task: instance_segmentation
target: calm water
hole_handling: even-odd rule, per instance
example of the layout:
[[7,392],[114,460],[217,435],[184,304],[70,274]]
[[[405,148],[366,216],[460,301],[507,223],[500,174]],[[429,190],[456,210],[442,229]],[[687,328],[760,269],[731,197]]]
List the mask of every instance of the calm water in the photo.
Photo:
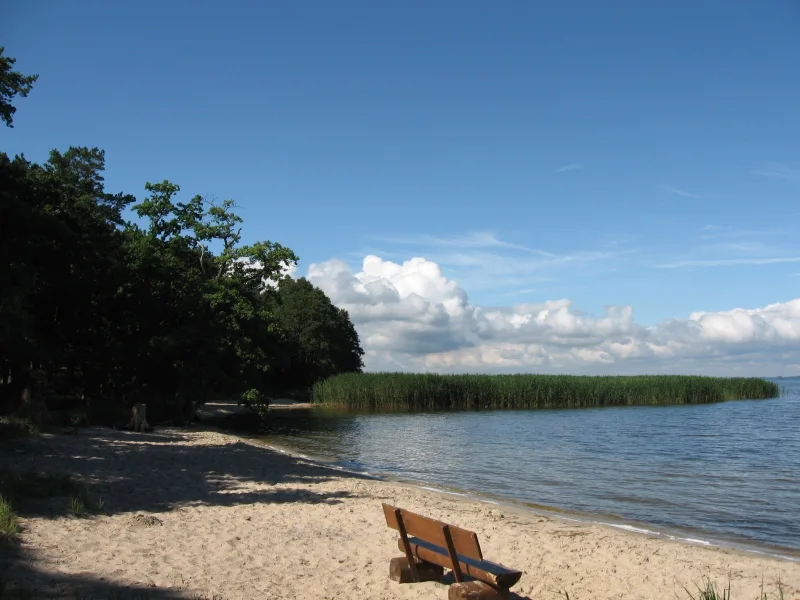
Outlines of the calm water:
[[616,518],[697,539],[746,543],[800,550],[800,378],[778,380],[786,395],[775,400],[743,401],[698,406],[634,407],[567,410],[462,412],[417,414],[353,414],[318,411],[288,411],[273,422],[266,441],[290,447],[311,456],[332,458],[342,466],[492,497],[571,511],[602,520]]

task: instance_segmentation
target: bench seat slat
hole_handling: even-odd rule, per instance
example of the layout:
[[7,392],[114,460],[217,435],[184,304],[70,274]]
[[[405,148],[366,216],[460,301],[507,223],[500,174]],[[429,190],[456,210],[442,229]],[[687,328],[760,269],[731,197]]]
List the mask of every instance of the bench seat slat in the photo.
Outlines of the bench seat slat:
[[[522,572],[505,567],[487,560],[481,560],[458,554],[458,560],[462,573],[471,577],[500,588],[508,589],[520,580]],[[409,537],[408,541],[413,555],[418,559],[451,569],[451,562],[447,549],[416,537]],[[398,544],[402,550],[402,540],[398,540]]]

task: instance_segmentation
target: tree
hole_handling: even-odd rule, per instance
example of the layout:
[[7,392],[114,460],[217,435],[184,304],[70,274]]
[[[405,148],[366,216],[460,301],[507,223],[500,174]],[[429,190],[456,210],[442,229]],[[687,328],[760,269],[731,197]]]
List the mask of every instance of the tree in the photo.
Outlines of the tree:
[[27,76],[12,70],[13,66],[16,62],[15,58],[3,56],[5,48],[0,45],[0,117],[5,123],[9,127],[13,128],[13,116],[17,109],[11,103],[15,96],[27,97],[32,88],[34,83],[38,80],[38,75],[31,75]]
[[287,277],[281,280],[276,290],[265,295],[265,300],[273,305],[276,317],[286,337],[282,366],[279,372],[279,384],[300,388],[309,387],[317,381],[339,373],[360,372],[363,366],[362,357],[364,353],[357,334],[347,312],[333,305],[325,293],[303,277],[297,280]]
[[14,387],[5,389],[14,395],[27,384],[32,366],[51,379],[60,370],[82,368],[85,375],[93,370],[105,370],[108,358],[107,343],[113,339],[108,328],[112,317],[108,300],[120,282],[120,271],[116,269],[121,240],[118,228],[122,222],[121,210],[134,199],[128,196],[107,194],[103,188],[104,154],[97,149],[72,148],[62,154],[54,150],[45,165],[33,165],[19,156],[12,161],[0,154],[0,177],[10,185],[2,186],[0,216],[8,226],[0,244],[2,251],[0,277],[9,283],[0,295],[0,320],[14,324],[0,330],[0,356],[4,369],[3,379],[6,384],[13,372]]

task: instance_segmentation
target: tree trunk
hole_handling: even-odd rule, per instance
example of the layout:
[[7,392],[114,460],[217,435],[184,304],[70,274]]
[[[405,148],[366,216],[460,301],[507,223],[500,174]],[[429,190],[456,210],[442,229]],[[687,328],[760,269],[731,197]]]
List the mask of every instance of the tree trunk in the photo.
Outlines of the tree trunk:
[[29,417],[35,425],[40,426],[50,423],[50,416],[45,402],[43,373],[39,370],[31,370],[21,394],[21,398],[22,404],[19,412],[23,415]]
[[146,404],[136,403],[132,408],[132,418],[128,425],[130,427],[137,432],[148,432],[152,430],[146,420]]

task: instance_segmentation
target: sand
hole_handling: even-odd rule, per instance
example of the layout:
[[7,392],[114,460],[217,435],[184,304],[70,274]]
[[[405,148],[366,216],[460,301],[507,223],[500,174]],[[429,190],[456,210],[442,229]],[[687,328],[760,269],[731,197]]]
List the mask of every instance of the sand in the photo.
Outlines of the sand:
[[734,600],[758,598],[762,575],[770,591],[778,576],[784,582],[786,600],[800,598],[800,564],[726,549],[708,548],[466,500],[396,483],[369,479],[324,468],[220,432],[197,429],[160,429],[147,435],[89,427],[76,435],[46,435],[27,443],[23,451],[0,454],[1,465],[65,473],[89,484],[93,495],[104,499],[107,515],[81,519],[66,515],[67,498],[55,498],[44,504],[25,506],[20,547],[2,557],[9,589],[21,584],[40,597],[91,598],[127,597],[170,598],[215,597],[227,599],[308,598],[347,598],[382,599],[447,598],[447,587],[437,582],[401,585],[388,579],[388,561],[399,553],[395,533],[386,527],[380,505],[385,501],[477,531],[487,558],[525,571],[514,591],[522,598],[555,598],[565,590],[571,599],[642,598],[686,598],[682,585],[692,588],[706,576],[722,584],[731,576]]

